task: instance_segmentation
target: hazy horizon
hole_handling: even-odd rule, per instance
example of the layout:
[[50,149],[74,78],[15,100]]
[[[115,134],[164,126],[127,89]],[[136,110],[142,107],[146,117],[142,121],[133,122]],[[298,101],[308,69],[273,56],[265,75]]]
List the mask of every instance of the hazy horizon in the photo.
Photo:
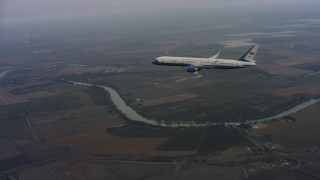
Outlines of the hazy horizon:
[[[264,27],[284,27],[284,31],[294,30],[295,26],[289,27],[293,22],[290,20],[311,19],[320,19],[320,15],[318,8],[320,5],[320,1],[314,0],[285,0],[280,2],[276,0],[259,2],[252,0],[245,0],[240,2],[233,0],[225,2],[224,0],[211,1],[207,0],[198,1],[194,0],[166,0],[162,1],[148,0],[140,0],[134,1],[124,0],[120,1],[114,0],[96,0],[92,1],[78,0],[61,1],[45,0],[41,1],[33,0],[24,1],[12,0],[0,0],[0,39],[5,39],[9,37],[26,37],[31,31],[35,37],[38,36],[52,34],[59,34],[60,37],[67,36],[108,36],[135,37],[140,34],[144,36],[154,34],[165,33],[167,37],[176,33],[187,32],[197,29],[219,29],[216,31],[211,31],[210,34],[223,35],[257,32],[266,33],[276,33],[282,31]],[[298,25],[303,27],[304,23]],[[223,29],[228,29],[222,31],[218,28]]]
[[83,0],[58,1],[46,0],[39,1],[35,0],[22,1],[14,0],[0,0],[1,12],[1,16],[0,23],[2,27],[13,25],[44,24],[51,24],[69,22],[89,22],[93,20],[100,19],[107,21],[113,21],[137,18],[149,19],[149,20],[166,17],[178,18],[179,19],[215,15],[214,19],[223,19],[229,17],[237,19],[243,15],[244,17],[257,16],[274,16],[278,15],[284,16],[298,16],[302,14],[306,16],[313,15],[317,13],[320,2],[316,0],[285,0],[280,2],[276,0],[272,0],[260,2],[252,0],[237,1],[233,0],[227,2],[223,0],[212,1],[206,0],[199,1],[193,0],[168,0],[160,1],[140,0],[134,1],[124,0],[120,1],[114,0],[110,0],[106,1],[102,0],[87,1]]

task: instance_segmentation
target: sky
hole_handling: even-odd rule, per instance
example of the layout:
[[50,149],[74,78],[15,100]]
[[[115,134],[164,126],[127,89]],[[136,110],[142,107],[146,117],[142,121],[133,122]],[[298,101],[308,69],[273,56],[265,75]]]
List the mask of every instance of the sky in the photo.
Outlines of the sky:
[[263,12],[271,15],[274,12],[286,12],[291,13],[312,10],[316,11],[320,4],[320,0],[267,0],[265,1],[249,0],[167,0],[0,0],[0,25],[14,25],[26,23],[36,23],[66,21],[79,20],[88,21],[95,18],[115,19],[120,18],[128,18],[137,16],[147,16],[172,14],[187,13],[194,15],[208,11],[220,13],[222,17],[226,14],[247,13],[245,12],[259,13]]

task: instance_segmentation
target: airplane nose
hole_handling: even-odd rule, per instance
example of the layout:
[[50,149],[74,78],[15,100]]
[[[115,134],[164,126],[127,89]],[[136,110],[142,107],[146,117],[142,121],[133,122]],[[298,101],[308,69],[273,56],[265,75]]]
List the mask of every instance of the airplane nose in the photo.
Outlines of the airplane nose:
[[159,64],[160,64],[158,60],[159,59],[154,59],[152,62],[152,64],[158,65]]

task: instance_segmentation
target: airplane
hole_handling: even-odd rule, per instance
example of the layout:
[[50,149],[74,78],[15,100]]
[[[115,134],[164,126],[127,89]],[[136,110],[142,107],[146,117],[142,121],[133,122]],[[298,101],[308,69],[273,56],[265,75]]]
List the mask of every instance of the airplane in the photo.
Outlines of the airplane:
[[254,59],[259,47],[256,43],[254,46],[253,46],[237,60],[227,59],[217,59],[220,54],[220,49],[217,54],[209,58],[200,58],[186,57],[182,57],[164,56],[158,57],[152,61],[152,64],[159,65],[180,66],[184,66],[186,67],[186,71],[192,73],[196,73],[196,74],[202,69],[234,69],[250,67],[255,66],[257,65],[255,59]]

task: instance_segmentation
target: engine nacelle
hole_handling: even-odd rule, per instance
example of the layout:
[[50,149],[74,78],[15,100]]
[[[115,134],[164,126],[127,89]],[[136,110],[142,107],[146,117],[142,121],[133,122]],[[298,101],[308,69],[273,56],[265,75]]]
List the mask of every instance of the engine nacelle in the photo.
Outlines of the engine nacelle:
[[194,72],[199,71],[201,70],[196,67],[192,65],[191,65],[187,67],[187,72]]

